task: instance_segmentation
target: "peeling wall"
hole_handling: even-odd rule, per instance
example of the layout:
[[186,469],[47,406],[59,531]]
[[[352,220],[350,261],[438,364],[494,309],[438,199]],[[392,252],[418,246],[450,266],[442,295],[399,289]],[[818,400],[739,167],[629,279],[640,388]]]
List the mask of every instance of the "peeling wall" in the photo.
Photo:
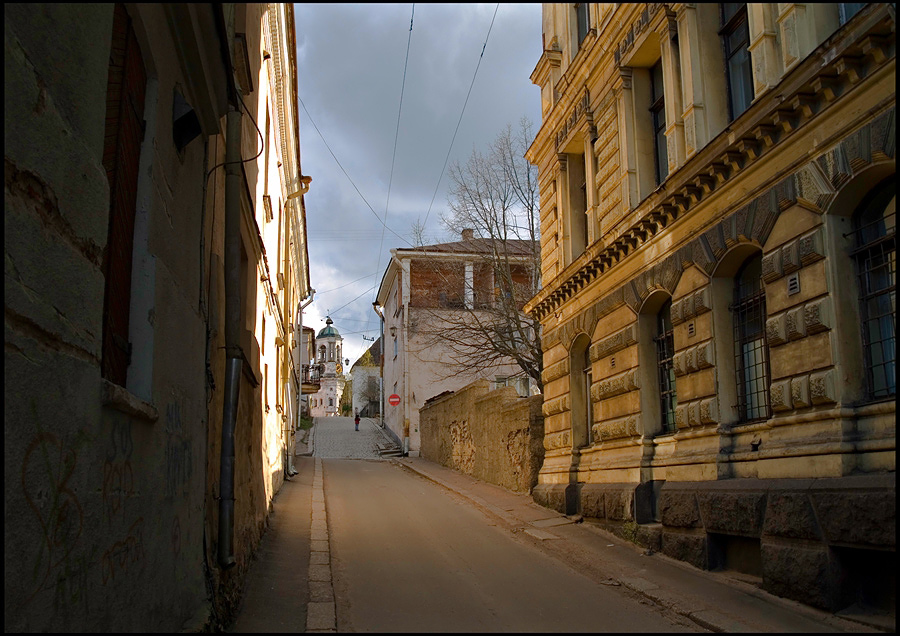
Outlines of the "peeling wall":
[[514,388],[504,387],[490,392],[488,380],[478,380],[453,393],[429,402],[420,409],[421,457],[516,492],[530,492],[536,481],[543,459],[543,417],[541,413],[542,395],[520,398]]

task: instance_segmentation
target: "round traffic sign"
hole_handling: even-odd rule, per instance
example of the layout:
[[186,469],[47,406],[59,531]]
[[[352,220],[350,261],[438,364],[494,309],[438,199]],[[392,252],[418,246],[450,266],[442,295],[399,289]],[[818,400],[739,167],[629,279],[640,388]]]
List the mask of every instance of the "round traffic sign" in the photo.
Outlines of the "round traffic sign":
[[400,396],[396,394],[393,394],[389,396],[388,400],[390,404],[394,406],[399,405],[399,404],[401,400]]

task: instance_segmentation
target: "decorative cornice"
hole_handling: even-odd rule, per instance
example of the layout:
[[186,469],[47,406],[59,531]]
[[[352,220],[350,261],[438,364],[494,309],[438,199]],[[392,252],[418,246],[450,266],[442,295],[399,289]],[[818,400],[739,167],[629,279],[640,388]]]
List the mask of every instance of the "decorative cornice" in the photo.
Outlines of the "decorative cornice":
[[[823,44],[785,77],[780,84],[729,126],[666,181],[661,189],[645,200],[647,211],[609,242],[594,244],[525,305],[525,311],[541,321],[621,261],[758,160],[786,142],[796,131],[805,126],[862,80],[895,59],[895,30],[885,8],[870,19],[862,36],[839,34]],[[781,181],[769,191],[795,187],[792,177]],[[778,196],[780,208],[796,198]],[[765,194],[741,210],[752,208]],[[823,166],[823,171],[828,175],[828,166]],[[893,141],[889,149],[893,155]]]
[[665,5],[661,3],[648,3],[635,20],[621,41],[616,47],[614,53],[615,65],[620,66],[622,60],[632,48],[634,43],[647,28],[655,14]]

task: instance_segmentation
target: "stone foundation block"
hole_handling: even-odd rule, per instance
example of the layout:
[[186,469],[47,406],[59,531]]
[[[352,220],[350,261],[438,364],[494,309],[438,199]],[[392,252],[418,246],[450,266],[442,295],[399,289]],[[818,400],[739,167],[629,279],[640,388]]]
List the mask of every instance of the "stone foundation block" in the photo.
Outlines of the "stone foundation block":
[[860,546],[896,547],[896,501],[894,492],[838,492],[825,490],[812,493],[811,498],[828,543],[852,544]]
[[606,519],[605,491],[596,484],[585,484],[581,490],[581,500],[582,510],[581,514],[585,517],[601,519]]
[[563,484],[539,484],[532,490],[532,497],[534,501],[540,505],[558,512],[565,514],[565,491],[567,486]]
[[674,491],[667,491],[664,485],[658,503],[658,508],[661,520],[665,526],[681,528],[695,528],[702,526],[695,492]]
[[697,498],[700,513],[705,522],[707,532],[719,532],[749,537],[759,537],[762,531],[763,518],[766,507],[766,492],[725,492],[707,491],[698,493]]
[[706,533],[690,533],[674,531],[664,527],[661,533],[660,551],[667,556],[687,562],[701,569],[708,569],[708,547]]
[[815,517],[814,511],[807,495],[803,493],[770,492],[768,496],[763,530],[763,534],[791,539],[822,540],[822,534]]
[[761,551],[764,589],[771,593],[824,609],[832,609],[837,601],[838,591],[838,573],[826,547],[770,542],[764,540],[761,545]]

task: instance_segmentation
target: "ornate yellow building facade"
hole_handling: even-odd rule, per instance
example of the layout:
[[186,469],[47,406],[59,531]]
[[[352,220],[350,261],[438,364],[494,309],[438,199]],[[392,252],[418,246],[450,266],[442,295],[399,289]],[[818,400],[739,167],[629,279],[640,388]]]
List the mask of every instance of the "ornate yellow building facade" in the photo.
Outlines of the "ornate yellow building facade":
[[544,51],[531,77],[542,95],[542,125],[527,155],[540,172],[542,291],[525,306],[543,325],[546,456],[533,495],[537,502],[569,514],[577,512],[611,530],[699,567],[742,571],[774,593],[835,610],[856,603],[893,605],[895,550],[895,18],[892,4],[544,4]]

